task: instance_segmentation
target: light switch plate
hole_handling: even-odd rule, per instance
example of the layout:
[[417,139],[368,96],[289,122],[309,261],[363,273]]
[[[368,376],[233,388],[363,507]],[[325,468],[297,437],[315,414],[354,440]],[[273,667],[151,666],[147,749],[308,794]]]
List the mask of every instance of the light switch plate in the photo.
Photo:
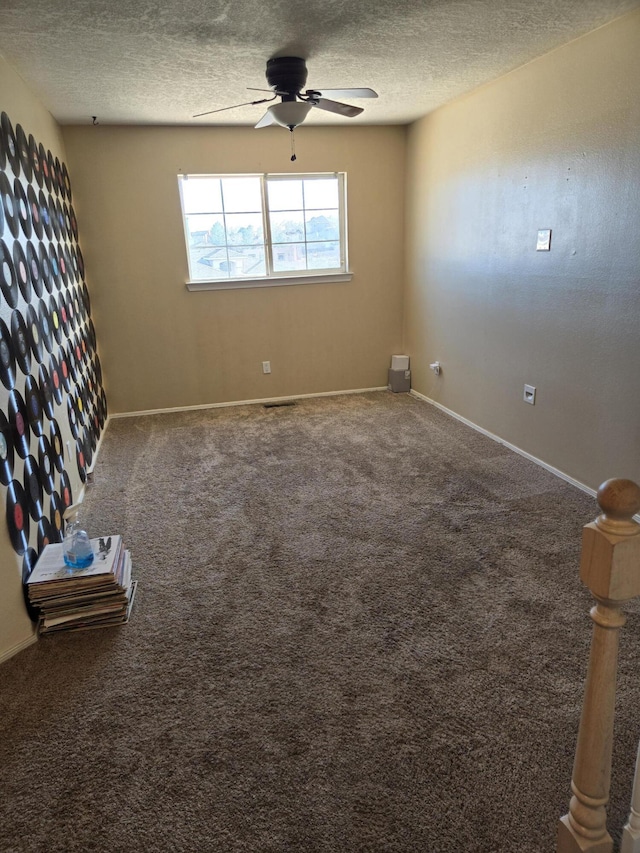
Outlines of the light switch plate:
[[542,230],[538,230],[537,235],[537,240],[536,251],[550,251],[551,233],[551,229],[546,229]]

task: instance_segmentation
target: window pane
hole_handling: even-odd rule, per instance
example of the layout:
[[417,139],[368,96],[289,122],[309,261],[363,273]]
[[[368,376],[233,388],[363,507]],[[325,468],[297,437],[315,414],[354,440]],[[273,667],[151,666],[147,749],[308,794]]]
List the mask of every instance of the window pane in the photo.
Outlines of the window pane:
[[264,246],[229,246],[227,251],[225,247],[194,248],[190,250],[193,279],[221,279],[247,276],[252,277],[266,274]]
[[306,245],[303,243],[287,243],[283,244],[273,244],[273,268],[275,272],[283,272],[306,269]]
[[237,245],[238,244],[250,245],[263,244],[264,240],[263,235],[263,223],[261,214],[244,214],[227,214],[226,219],[227,233],[227,237],[229,244]]
[[307,245],[308,269],[336,269],[340,268],[340,245],[338,240],[333,242],[311,243]]
[[215,215],[204,215],[200,214],[186,217],[190,246],[225,245],[226,240],[225,236],[224,221],[221,214]]
[[267,182],[268,192],[268,202],[270,210],[275,211],[303,209],[303,203],[302,180],[272,180]]
[[304,180],[304,200],[306,209],[335,208],[339,208],[338,183],[337,178],[329,178],[327,179],[308,179]]
[[249,277],[262,276],[266,274],[265,257],[264,246],[229,246],[229,275],[232,277]]
[[201,246],[190,247],[189,253],[191,268],[192,278],[196,279],[205,279],[228,278],[227,265],[227,249],[223,247]]
[[184,209],[184,213],[197,213],[222,212],[222,203],[220,187],[220,180],[216,178],[206,178],[190,177],[181,181]]
[[224,208],[226,212],[260,212],[262,208],[262,201],[259,177],[247,177],[245,178],[225,178],[221,179]]
[[302,211],[285,211],[276,213],[270,214],[271,236],[273,243],[288,242],[300,242],[305,240],[304,221]]
[[307,241],[316,241],[339,240],[339,222],[337,210],[320,210],[306,213],[306,237]]

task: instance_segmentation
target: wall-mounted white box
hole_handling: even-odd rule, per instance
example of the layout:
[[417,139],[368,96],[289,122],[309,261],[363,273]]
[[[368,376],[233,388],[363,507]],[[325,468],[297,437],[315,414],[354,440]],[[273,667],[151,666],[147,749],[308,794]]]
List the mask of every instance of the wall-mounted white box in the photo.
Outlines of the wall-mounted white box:
[[403,355],[392,355],[391,362],[391,370],[400,370],[404,371],[409,369],[409,356]]

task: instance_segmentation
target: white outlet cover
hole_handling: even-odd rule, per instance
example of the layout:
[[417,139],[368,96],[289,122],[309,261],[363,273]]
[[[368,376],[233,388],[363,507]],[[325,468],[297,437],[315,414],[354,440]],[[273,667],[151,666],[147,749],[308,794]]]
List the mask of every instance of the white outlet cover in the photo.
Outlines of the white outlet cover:
[[543,230],[538,230],[537,235],[537,240],[536,251],[550,251],[551,229],[545,229]]
[[535,404],[536,390],[535,386],[524,384],[523,400],[527,403],[533,405]]

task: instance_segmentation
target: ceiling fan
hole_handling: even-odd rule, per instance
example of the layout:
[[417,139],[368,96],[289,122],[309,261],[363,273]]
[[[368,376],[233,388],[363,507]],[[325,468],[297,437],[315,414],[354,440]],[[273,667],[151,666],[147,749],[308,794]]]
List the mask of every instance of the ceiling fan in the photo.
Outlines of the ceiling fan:
[[285,127],[292,131],[302,123],[311,109],[316,108],[351,118],[362,113],[363,109],[324,96],[351,98],[378,98],[377,93],[371,88],[309,89],[303,91],[307,78],[307,69],[305,60],[300,57],[273,57],[267,61],[266,77],[270,90],[255,89],[254,91],[272,91],[273,96],[197,114],[194,118],[238,107],[266,103],[281,98],[280,102],[268,107],[266,113],[254,127],[260,128],[275,124]]

